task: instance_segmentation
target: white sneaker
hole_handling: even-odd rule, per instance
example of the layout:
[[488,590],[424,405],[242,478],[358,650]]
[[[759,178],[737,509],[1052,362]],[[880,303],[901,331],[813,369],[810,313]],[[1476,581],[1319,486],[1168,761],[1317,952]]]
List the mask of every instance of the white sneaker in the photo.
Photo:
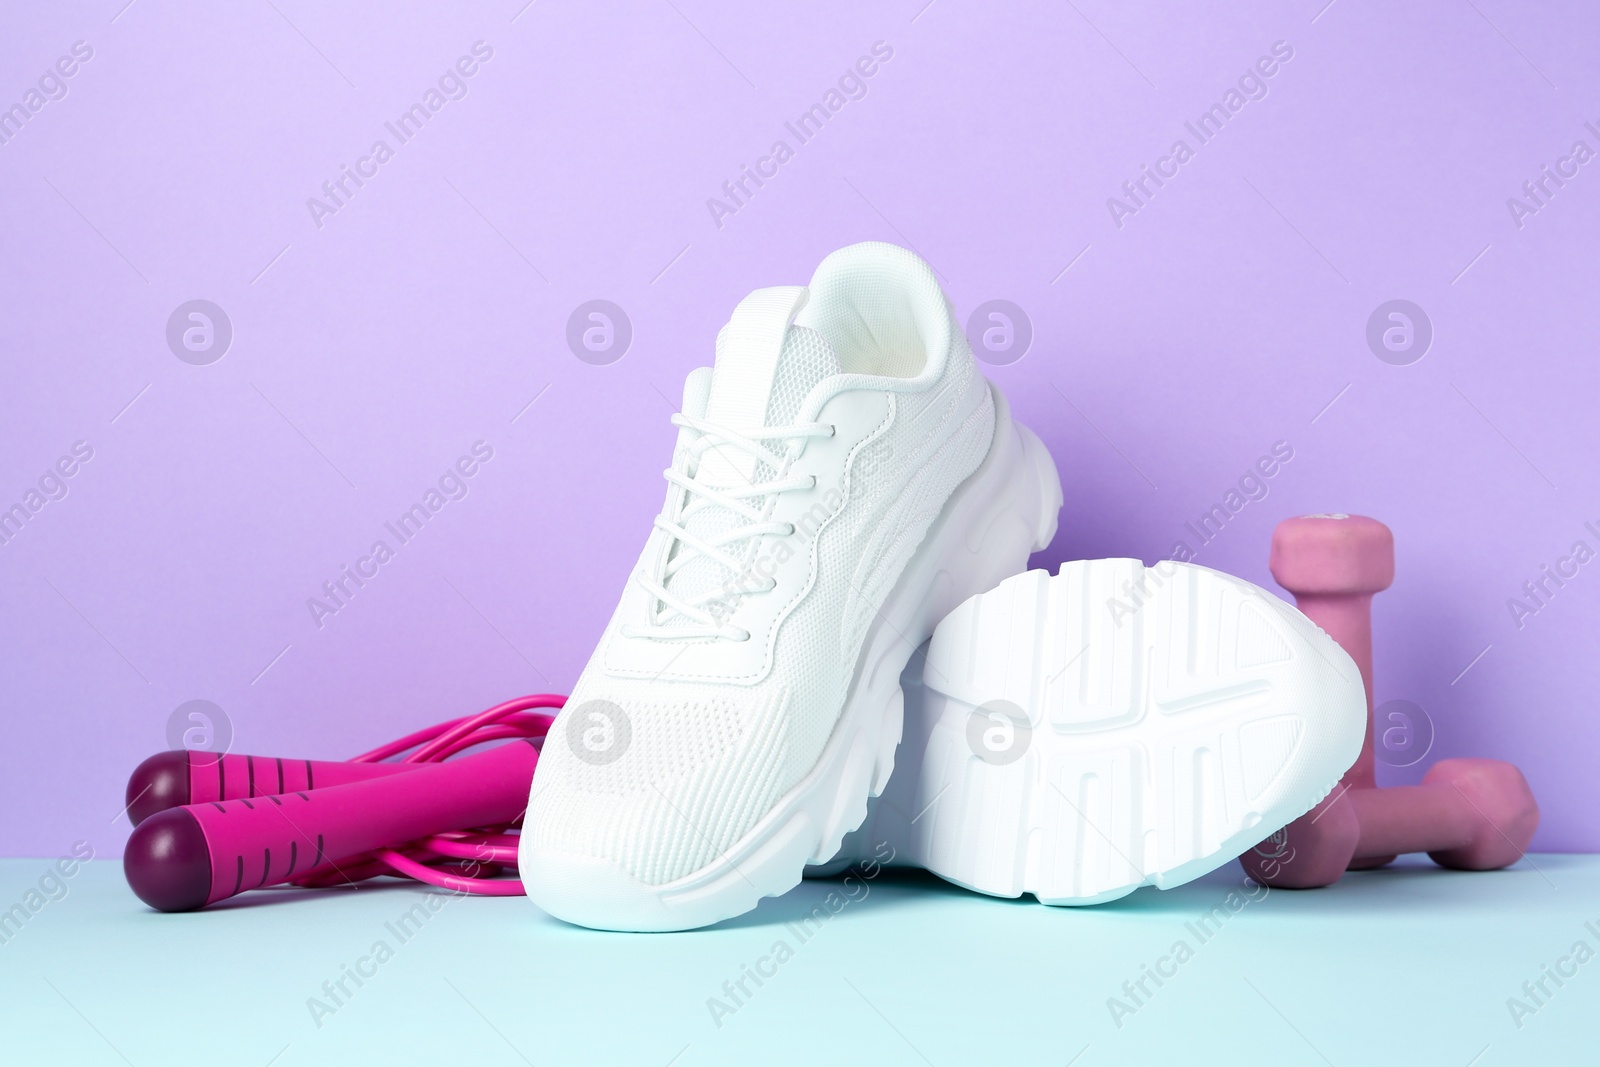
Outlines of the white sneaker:
[[1116,899],[1145,884],[1171,889],[1214,869],[1308,811],[1331,790],[1362,748],[1366,725],[1366,696],[1357,666],[1342,648],[1295,608],[1252,584],[1206,568],[1168,561],[1146,569],[1137,559],[1065,562],[1056,576],[1033,569],[959,605],[905,671],[906,731],[894,780],[822,875],[866,860],[923,867],[956,884],[997,897],[1031,894],[1047,905],[1085,905]]
[[743,300],[718,337],[715,367],[688,376],[667,498],[615,614],[544,747],[521,837],[518,865],[530,899],[560,919],[591,927],[624,930],[686,930],[735,916],[796,885],[806,864],[830,860],[889,778],[901,729],[900,675],[910,655],[954,605],[1018,570],[1053,537],[1062,493],[1052,460],[1035,436],[1011,421],[1003,397],[978,374],[971,352],[928,265],[903,248],[868,242],[837,251],[822,263],[808,287],[762,288]]

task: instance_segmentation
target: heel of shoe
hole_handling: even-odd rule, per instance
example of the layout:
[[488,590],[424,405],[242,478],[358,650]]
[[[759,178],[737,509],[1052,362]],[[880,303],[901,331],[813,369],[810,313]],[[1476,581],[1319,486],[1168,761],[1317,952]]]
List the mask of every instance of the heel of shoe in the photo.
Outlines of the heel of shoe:
[[1024,461],[1037,486],[1038,509],[1032,525],[1033,533],[1032,552],[1042,551],[1054,540],[1059,524],[1059,515],[1064,503],[1064,493],[1057,467],[1048,449],[1033,431],[1019,423],[1012,423],[1021,441]]
[[986,592],[1026,568],[1029,555],[1047,546],[1055,537],[1064,496],[1055,462],[1041,440],[1029,429],[1013,420],[1005,395],[990,384],[995,413],[993,438],[988,455],[975,473],[955,493],[919,551],[941,574],[941,596],[923,606],[931,619],[917,641],[932,633],[933,626],[969,597]]

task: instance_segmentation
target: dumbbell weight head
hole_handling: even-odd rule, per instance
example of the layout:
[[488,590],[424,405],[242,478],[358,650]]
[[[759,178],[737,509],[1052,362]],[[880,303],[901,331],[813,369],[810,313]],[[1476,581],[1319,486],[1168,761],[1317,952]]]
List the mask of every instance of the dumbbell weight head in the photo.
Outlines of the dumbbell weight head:
[[1475,758],[1456,758],[1438,761],[1424,776],[1422,785],[1458,791],[1463,804],[1470,805],[1476,830],[1466,845],[1428,853],[1441,866],[1464,870],[1493,870],[1512,865],[1525,854],[1539,822],[1539,809],[1524,776],[1514,765],[1498,760]]
[[1297,596],[1371,595],[1388,588],[1394,577],[1394,544],[1392,532],[1382,523],[1363,515],[1321,514],[1291,518],[1279,523],[1273,534],[1268,564],[1276,582]]
[[1247,875],[1260,884],[1276,888],[1316,888],[1329,885],[1340,879],[1357,848],[1360,826],[1352,805],[1344,795],[1347,791],[1340,786],[1304,815],[1240,856],[1240,862]]

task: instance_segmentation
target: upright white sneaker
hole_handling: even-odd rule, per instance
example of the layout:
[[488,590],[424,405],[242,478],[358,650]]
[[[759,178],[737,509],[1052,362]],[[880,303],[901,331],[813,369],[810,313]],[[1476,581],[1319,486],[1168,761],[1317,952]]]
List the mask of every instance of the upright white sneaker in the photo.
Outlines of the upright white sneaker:
[[1053,462],[1034,434],[1011,421],[1003,396],[982,378],[931,270],[918,256],[895,246],[866,242],[829,255],[807,286],[759,289],[741,302],[718,337],[715,366],[688,375],[665,503],[610,623],[544,746],[521,837],[518,865],[530,899],[560,919],[595,928],[650,931],[695,928],[737,915],[797,884],[806,864],[830,860],[888,780],[902,726],[901,674],[910,655],[955,605],[1020,569],[1054,534],[1062,492]]
[[1362,749],[1367,705],[1358,667],[1340,646],[1291,605],[1250,583],[1203,567],[1168,561],[1146,569],[1137,559],[1066,562],[1055,577],[1039,569],[1014,576],[957,607],[905,671],[906,728],[893,781],[823,875],[862,860],[923,867],[958,885],[1003,898],[1031,894],[1046,904],[1083,905],[1113,900],[1145,884],[1169,889],[1213,870],[1306,812],[1328,794]]

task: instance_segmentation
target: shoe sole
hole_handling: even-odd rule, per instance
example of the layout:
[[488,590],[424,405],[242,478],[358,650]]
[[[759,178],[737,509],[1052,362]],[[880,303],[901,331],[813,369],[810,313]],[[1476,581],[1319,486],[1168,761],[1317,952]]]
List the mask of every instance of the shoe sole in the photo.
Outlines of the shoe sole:
[[615,861],[525,847],[518,861],[523,872],[539,871],[529,893],[547,911],[567,921],[594,928],[637,931],[671,931],[703,927],[749,911],[764,897],[781,895],[799,883],[806,865],[826,862],[838,853],[845,835],[864,821],[869,797],[878,797],[890,779],[904,721],[900,677],[911,655],[944,616],[965,598],[1024,568],[1028,554],[1052,540],[1063,495],[1053,460],[1035,434],[1011,420],[1004,396],[991,386],[995,407],[995,432],[989,452],[977,470],[954,491],[869,628],[838,723],[815,767],[750,830],[709,865],[688,876],[659,886],[645,885]]
[[[909,737],[901,755],[906,779],[876,804],[871,830],[879,860],[920,866],[971,890],[1004,898],[1029,894],[1050,905],[1088,905],[1116,899],[1145,884],[1169,889],[1213,870],[1309,810],[1330,792],[1361,750],[1367,705],[1358,668],[1342,648],[1294,608],[1248,582],[1198,566],[1168,562],[1147,569],[1137,560],[1111,559],[1064,564],[1057,575],[1031,570],[963,603],[936,630],[919,680],[914,660],[905,677]],[[873,842],[862,838],[853,853],[871,855]]]

